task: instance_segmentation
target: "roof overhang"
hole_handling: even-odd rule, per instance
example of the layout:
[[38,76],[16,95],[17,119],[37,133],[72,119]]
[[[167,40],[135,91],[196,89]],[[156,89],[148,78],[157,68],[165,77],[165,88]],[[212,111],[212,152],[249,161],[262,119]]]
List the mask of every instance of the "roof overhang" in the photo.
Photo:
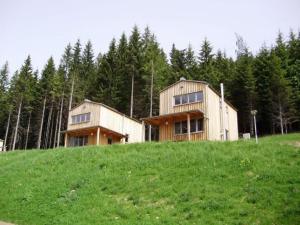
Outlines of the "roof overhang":
[[187,119],[187,117],[188,113],[191,117],[195,117],[200,116],[204,117],[204,113],[200,110],[190,110],[188,111],[172,113],[158,116],[149,117],[145,118],[141,118],[141,120],[150,125],[158,126],[163,123],[167,121],[174,121]]
[[92,126],[94,127],[89,127],[74,129],[67,130],[60,132],[62,133],[66,133],[72,135],[88,135],[93,134],[93,135],[97,132],[97,128],[100,128],[100,132],[104,132],[103,133],[115,135],[116,136],[125,137],[127,136],[123,134],[106,128],[101,126]]

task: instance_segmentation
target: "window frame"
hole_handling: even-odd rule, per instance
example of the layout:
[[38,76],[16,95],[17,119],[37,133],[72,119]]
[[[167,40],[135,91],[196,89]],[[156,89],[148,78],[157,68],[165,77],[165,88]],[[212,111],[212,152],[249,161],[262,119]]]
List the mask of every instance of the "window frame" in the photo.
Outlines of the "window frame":
[[[196,103],[203,102],[204,96],[203,90],[195,92],[193,92],[185,94],[179,95],[177,95],[173,96],[173,105],[174,107],[188,104],[192,104]],[[190,101],[190,96],[193,95],[194,95],[194,101]],[[183,97],[187,97],[187,102],[183,103]],[[176,98],[178,101],[178,97],[180,103],[176,103]],[[200,95],[197,95],[198,94]]]
[[71,116],[71,122],[72,126],[74,124],[86,123],[90,122],[91,117],[91,113],[89,112],[87,113],[85,113],[74,115]]
[[[187,125],[187,120],[181,120],[183,121],[178,121],[174,122],[174,135],[184,135],[188,134]],[[204,131],[204,118],[195,118],[190,120],[190,125],[192,124],[192,120],[195,124],[195,131],[190,131],[191,135],[193,133],[200,133]],[[185,122],[186,124],[186,132],[183,132],[184,124]],[[201,131],[199,128],[199,121],[202,121],[200,122],[202,126],[201,127]],[[179,131],[180,131],[178,134],[176,127],[179,126]],[[190,128],[191,130],[191,125]]]

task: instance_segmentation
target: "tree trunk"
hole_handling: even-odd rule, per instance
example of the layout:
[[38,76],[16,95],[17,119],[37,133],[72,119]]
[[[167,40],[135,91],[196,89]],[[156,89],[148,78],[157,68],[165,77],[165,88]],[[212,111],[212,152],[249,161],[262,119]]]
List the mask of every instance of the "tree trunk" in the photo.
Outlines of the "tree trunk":
[[[150,94],[150,111],[149,116],[152,117],[153,109],[153,83],[154,75],[153,60],[151,62],[151,79]],[[151,141],[152,130],[152,126],[150,124],[149,127],[149,135],[148,140]]]
[[49,143],[48,148],[51,148],[52,144],[53,131],[54,121],[55,115],[56,114],[52,113],[50,127],[50,132],[49,139],[48,137]]
[[6,151],[6,148],[8,135],[10,123],[11,113],[11,112],[10,110],[7,124],[6,130],[4,143],[3,147],[3,151]]
[[282,107],[280,103],[279,105],[279,115],[280,123],[281,133],[283,136],[284,132],[283,124],[282,111]]
[[69,112],[71,110],[72,106],[72,101],[73,97],[74,87],[75,78],[73,76],[72,83],[71,90],[69,104]]
[[18,114],[17,119],[15,130],[13,144],[12,149],[14,152],[16,143],[17,138],[19,125],[20,119],[21,110],[22,104],[22,99],[19,104]]
[[131,99],[130,112],[130,116],[132,119],[133,115],[133,101],[134,87],[134,67],[133,65],[132,78],[132,82],[131,86],[132,84],[131,89]]
[[64,91],[62,96],[60,110],[59,121],[58,130],[57,143],[57,147],[59,147],[60,143],[61,131],[62,115],[64,100]]
[[27,149],[28,139],[30,127],[31,115],[31,111],[30,113],[28,123],[26,135],[25,147],[25,151]]
[[38,141],[37,148],[40,149],[41,145],[41,141],[43,128],[44,118],[45,109],[46,101],[46,96],[44,99],[43,108],[42,117],[40,127]]
[[44,148],[47,148],[48,144],[49,134],[51,123],[52,112],[53,110],[54,101],[52,98],[52,101],[50,111],[48,117],[47,125],[46,129],[46,133],[45,140],[46,140]]
[[57,138],[58,129],[59,115],[59,110],[57,110],[56,119],[55,128],[55,132],[53,141],[53,145],[52,148],[55,148],[56,144],[56,139],[57,141],[56,136]]

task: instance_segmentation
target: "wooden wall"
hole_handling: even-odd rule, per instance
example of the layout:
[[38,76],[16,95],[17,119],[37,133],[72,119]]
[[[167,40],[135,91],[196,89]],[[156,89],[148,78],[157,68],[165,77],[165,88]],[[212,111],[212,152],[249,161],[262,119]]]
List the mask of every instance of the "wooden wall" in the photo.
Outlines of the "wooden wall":
[[[219,95],[214,92],[213,90],[208,87],[207,88],[207,101],[206,99],[207,104],[207,108],[208,126],[209,140],[221,140],[222,118],[220,104],[221,99]],[[237,114],[236,110],[232,108],[229,104],[225,102],[225,106],[224,119],[223,117],[224,123],[224,127],[229,131],[228,134],[228,139],[231,140],[237,140],[238,138],[238,133]]]
[[[201,110],[204,114],[205,121],[204,125],[204,134],[191,134],[191,139],[197,139],[201,140],[205,139],[212,140],[221,140],[221,119],[220,100],[220,96],[205,83],[192,81],[180,81],[171,86],[160,93],[160,115],[170,114],[171,113],[182,112],[197,109]],[[224,123],[225,129],[229,130],[228,136],[229,140],[238,140],[237,111],[229,104],[225,102],[226,111],[224,114]],[[182,105],[176,106],[174,104],[174,96],[179,95],[186,94],[199,91],[203,91],[203,101],[201,102]],[[160,125],[160,140],[186,140],[188,135],[174,135],[174,130],[173,125],[174,121],[167,121],[168,125],[164,124]]]
[[185,81],[181,81],[172,86],[165,90],[160,93],[160,115],[168,114],[177,112],[181,112],[190,110],[199,109],[203,111],[204,113],[205,107],[205,101],[201,102],[182,105],[174,106],[174,96],[179,95],[190,93],[194,92],[203,91],[203,96],[205,96],[206,84],[197,82]]
[[131,143],[138,142],[142,142],[142,125],[141,123],[131,119],[124,115],[122,115],[107,108],[103,106],[101,106],[100,113],[100,125],[105,128],[112,130],[124,135],[128,134],[129,136],[128,142]]
[[[67,130],[74,130],[84,128],[99,126],[100,124],[100,109],[99,105],[91,103],[86,102],[82,104],[75,108],[70,111],[68,119],[68,125]],[[75,115],[87,113],[91,112],[89,113],[91,113],[89,122],[85,122],[76,124],[72,124],[72,116]]]
[[[96,127],[100,126],[102,127],[124,135],[128,134],[129,137],[128,142],[130,143],[139,142],[143,141],[142,135],[143,131],[142,125],[141,123],[130,118],[102,104],[95,103],[86,101],[77,107],[73,108],[69,113],[68,126],[67,130],[69,131],[87,128],[92,127]],[[89,122],[85,122],[77,124],[72,124],[72,116],[80,114],[84,114],[85,113],[91,113]],[[105,140],[103,142],[107,143],[107,137],[103,137],[100,141]],[[113,141],[116,141],[114,137],[113,135]]]
[[[177,120],[166,120],[164,123],[159,126],[159,140],[162,141],[187,141],[188,139],[188,134],[175,134],[175,122],[177,122]],[[204,118],[203,123],[203,131],[195,133],[191,133],[191,139],[192,141],[201,140],[207,140],[208,138],[208,131],[207,127],[208,123],[208,120]],[[195,118],[200,118],[198,117],[191,117],[191,120]]]

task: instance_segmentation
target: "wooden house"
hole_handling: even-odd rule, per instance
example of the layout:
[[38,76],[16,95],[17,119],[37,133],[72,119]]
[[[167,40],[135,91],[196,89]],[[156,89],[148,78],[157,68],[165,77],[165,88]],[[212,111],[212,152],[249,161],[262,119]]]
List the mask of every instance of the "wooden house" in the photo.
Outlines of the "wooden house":
[[89,100],[84,100],[83,102],[69,111],[67,130],[65,132],[65,147],[72,146],[97,145],[103,145],[117,143],[128,143],[141,142],[144,140],[142,123],[139,121],[129,117],[110,107],[101,103],[93,102]]
[[159,127],[159,140],[162,141],[172,140],[170,141],[193,140],[238,140],[237,110],[207,83],[203,81],[199,81],[180,79],[181,80],[167,87],[160,92],[160,101],[159,116],[155,116],[141,119],[146,124]]

